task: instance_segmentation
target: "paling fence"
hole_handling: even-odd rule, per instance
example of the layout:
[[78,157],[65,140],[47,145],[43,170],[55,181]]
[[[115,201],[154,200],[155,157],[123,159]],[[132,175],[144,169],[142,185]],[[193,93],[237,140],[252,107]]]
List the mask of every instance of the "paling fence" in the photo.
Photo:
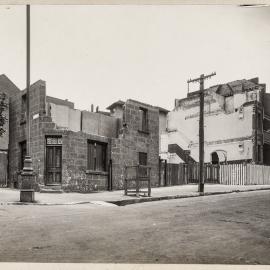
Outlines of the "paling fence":
[[[263,165],[259,165],[244,163],[233,163],[231,164],[224,164],[220,165],[212,164],[205,164],[204,171],[204,175],[205,183],[221,184],[230,185],[270,185],[270,166]],[[161,161],[160,163],[159,182],[160,186],[166,186],[181,185],[193,183],[198,183],[199,179],[199,163],[189,164],[182,163],[178,164],[172,164]]]
[[270,166],[263,165],[247,164],[243,163],[241,164],[230,164],[220,165],[219,174],[220,172],[220,184],[235,185],[269,185],[270,183]]
[[[182,185],[192,183],[198,183],[199,179],[199,163],[191,164],[187,164],[183,163],[177,164],[172,164],[161,161],[159,168],[159,186],[165,186]],[[219,183],[219,165],[205,164],[204,171],[204,177],[206,183]]]

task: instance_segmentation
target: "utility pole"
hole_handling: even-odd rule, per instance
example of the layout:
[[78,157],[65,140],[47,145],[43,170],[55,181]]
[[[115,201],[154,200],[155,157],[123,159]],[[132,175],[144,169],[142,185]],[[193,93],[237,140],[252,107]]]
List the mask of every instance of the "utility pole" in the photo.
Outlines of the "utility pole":
[[30,122],[30,5],[26,5],[26,91],[27,113],[26,126],[27,150],[27,154],[24,161],[23,171],[21,175],[22,177],[22,185],[20,193],[20,202],[35,202],[33,184],[34,180],[34,176],[32,164],[30,144],[30,139],[31,135],[30,133],[31,129]]
[[199,126],[199,179],[198,192],[201,194],[205,193],[204,192],[204,80],[208,79],[217,74],[215,72],[208,75],[201,74],[199,78],[191,79],[190,78],[187,82],[189,87],[189,83],[194,82],[199,82],[200,84],[200,88],[199,92],[200,96],[200,107]]

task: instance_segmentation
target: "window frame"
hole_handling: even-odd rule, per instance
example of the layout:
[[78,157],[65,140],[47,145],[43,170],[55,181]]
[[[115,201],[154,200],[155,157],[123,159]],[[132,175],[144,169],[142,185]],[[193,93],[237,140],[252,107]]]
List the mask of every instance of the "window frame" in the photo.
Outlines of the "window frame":
[[27,154],[27,142],[28,141],[24,140],[20,142],[19,141],[20,155],[20,162],[19,166],[20,170],[23,170],[24,166],[24,163],[25,157]]
[[[143,166],[147,166],[148,162],[148,156],[147,152],[138,152],[138,164]],[[141,164],[145,162],[140,162],[145,159],[146,163],[145,161],[146,164]],[[144,157],[142,157],[143,154]]]
[[[94,140],[87,140],[87,171],[98,172],[108,172],[107,160],[108,148],[108,143]],[[101,152],[100,160],[98,160],[98,158],[97,154],[99,150],[101,150],[100,154]],[[93,156],[90,155],[91,146],[93,147],[92,152],[93,150]],[[102,164],[101,165],[101,166],[98,165]],[[98,148],[101,147],[100,149]]]
[[140,119],[139,131],[145,133],[149,133],[149,111],[148,109],[143,107],[139,107],[139,111],[142,111],[142,114],[140,114],[141,118]]

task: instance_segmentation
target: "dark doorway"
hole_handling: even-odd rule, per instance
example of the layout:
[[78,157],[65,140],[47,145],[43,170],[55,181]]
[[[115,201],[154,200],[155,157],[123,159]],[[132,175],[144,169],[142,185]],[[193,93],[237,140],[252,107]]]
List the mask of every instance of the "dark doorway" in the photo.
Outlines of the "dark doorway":
[[19,166],[20,170],[23,170],[25,157],[26,155],[27,150],[27,146],[26,141],[22,141],[21,143],[20,141],[20,162]]
[[264,165],[270,165],[270,145],[268,144],[264,144],[263,147],[263,161]]
[[214,151],[211,155],[211,158],[212,164],[219,164],[219,158],[217,153],[215,152]]

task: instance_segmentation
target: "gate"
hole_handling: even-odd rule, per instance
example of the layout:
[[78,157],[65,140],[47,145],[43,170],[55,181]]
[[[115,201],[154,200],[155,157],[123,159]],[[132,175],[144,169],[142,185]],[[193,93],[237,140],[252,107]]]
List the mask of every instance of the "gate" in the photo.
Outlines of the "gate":
[[[216,183],[216,184],[220,182],[219,179],[219,172],[220,166],[216,164],[204,164],[204,182],[207,183]],[[193,164],[185,164],[185,165],[187,168],[187,174],[186,172],[187,182],[190,183],[198,183],[199,181],[199,164],[197,163]]]

